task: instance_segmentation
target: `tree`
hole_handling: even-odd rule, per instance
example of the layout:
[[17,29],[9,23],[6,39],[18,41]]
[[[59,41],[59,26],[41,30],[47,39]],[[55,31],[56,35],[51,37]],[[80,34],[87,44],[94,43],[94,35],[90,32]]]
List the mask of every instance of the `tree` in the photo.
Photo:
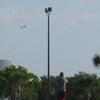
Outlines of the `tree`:
[[96,68],[97,67],[98,68],[100,64],[100,57],[97,53],[93,58],[93,62]]
[[0,95],[1,97],[5,96],[3,97],[8,97],[12,100],[22,100],[23,97],[24,99],[25,100],[36,100],[37,96],[37,92],[39,87],[39,81],[37,76],[31,73],[28,73],[26,69],[24,67],[20,66],[17,67],[13,65],[11,65],[9,66],[4,69],[0,71]]
[[[76,74],[74,77],[70,77],[68,78],[69,82],[69,95],[68,97],[70,100],[74,100],[72,99],[77,100],[89,100],[91,96],[92,99],[94,92],[95,94],[95,89],[93,88],[98,87],[99,81],[98,83],[97,76],[94,74],[88,74],[84,72],[79,72],[79,74]],[[100,99],[96,99],[94,100],[98,100]]]
[[[47,100],[48,92],[47,93],[48,85],[48,80],[47,76],[42,76],[41,79],[40,89],[39,92],[39,96],[38,100]],[[56,97],[57,93],[57,82],[56,84],[57,80],[56,77],[52,76],[50,76],[50,96],[51,100],[57,100],[56,98],[57,96]]]

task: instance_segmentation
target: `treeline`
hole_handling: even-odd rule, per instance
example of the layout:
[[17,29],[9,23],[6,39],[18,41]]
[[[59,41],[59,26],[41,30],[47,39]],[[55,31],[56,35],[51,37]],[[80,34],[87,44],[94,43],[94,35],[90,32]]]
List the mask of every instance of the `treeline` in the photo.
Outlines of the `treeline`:
[[[41,79],[37,78],[39,77],[35,75],[34,74],[27,71],[23,66],[19,66],[17,67],[13,65],[9,65],[11,66],[5,68],[5,69],[0,70],[0,98],[8,98],[10,100],[47,100],[47,93],[48,85],[47,76],[42,76]],[[67,89],[67,100],[100,100],[100,78],[96,76],[98,75],[92,74],[88,74],[84,72],[78,72],[80,73],[76,74],[72,77],[66,77],[68,81],[68,84],[66,85]],[[57,89],[60,87],[57,87],[57,82],[58,76],[51,76],[50,79],[50,96],[51,100],[57,100]]]

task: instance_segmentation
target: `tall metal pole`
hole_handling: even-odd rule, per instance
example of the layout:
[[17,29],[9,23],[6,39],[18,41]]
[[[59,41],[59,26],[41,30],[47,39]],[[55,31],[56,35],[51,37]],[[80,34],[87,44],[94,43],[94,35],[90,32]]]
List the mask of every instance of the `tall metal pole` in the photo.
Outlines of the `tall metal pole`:
[[48,44],[47,48],[48,50],[47,49],[48,52],[47,57],[48,55],[47,59],[48,57],[48,64],[47,62],[48,66],[48,100],[50,100],[50,16],[52,9],[51,7],[47,7],[49,8],[45,8],[45,11],[48,17],[48,22],[47,20],[48,24],[48,41],[47,46]]
[[49,22],[50,18],[48,13],[48,100],[50,100],[50,33],[49,35],[50,31],[50,20]]

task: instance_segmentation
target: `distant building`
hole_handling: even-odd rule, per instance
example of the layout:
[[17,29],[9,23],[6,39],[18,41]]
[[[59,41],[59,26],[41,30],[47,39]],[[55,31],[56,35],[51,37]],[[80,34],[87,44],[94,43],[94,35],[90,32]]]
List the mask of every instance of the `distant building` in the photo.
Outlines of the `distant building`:
[[9,60],[4,59],[0,59],[0,69],[4,68],[12,64],[13,63]]

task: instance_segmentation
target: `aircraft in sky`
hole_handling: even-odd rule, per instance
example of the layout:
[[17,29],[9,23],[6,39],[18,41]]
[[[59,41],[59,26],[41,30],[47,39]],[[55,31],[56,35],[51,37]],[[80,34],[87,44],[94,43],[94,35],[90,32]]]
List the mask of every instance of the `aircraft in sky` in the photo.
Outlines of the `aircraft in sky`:
[[24,25],[20,27],[22,29],[27,28],[27,25]]

